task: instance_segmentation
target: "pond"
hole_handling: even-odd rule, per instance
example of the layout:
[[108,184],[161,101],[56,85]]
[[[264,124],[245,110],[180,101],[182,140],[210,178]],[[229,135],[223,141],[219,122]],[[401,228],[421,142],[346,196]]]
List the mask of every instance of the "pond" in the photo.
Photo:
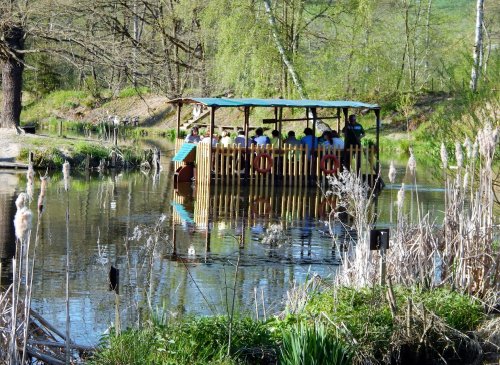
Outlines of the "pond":
[[[59,329],[65,329],[65,307],[66,253],[69,246],[71,334],[74,341],[81,344],[96,344],[101,336],[115,323],[120,323],[122,329],[137,324],[141,319],[141,307],[163,308],[175,315],[198,314],[205,315],[226,314],[231,311],[233,296],[237,312],[264,318],[283,309],[288,289],[314,275],[332,279],[339,266],[339,254],[332,242],[325,200],[318,188],[273,188],[263,192],[235,186],[220,186],[198,190],[189,184],[173,190],[173,165],[165,157],[160,174],[136,172],[72,173],[69,192],[65,192],[61,173],[51,175],[45,207],[40,219],[39,242],[36,252],[32,307]],[[2,285],[9,284],[9,261],[5,259],[14,241],[11,227],[15,209],[14,202],[18,194],[26,189],[25,172],[0,171],[0,221],[2,265]],[[443,206],[443,191],[426,175],[418,178],[419,203],[423,209],[439,217]],[[387,185],[378,198],[378,226],[390,228],[393,202],[401,185]],[[119,270],[119,296],[109,289],[109,272],[112,265]],[[413,193],[414,187],[406,180],[408,214],[416,214],[416,198]],[[331,228],[335,234],[347,237],[353,234],[340,225]],[[280,236],[279,245],[269,244],[268,237],[273,234]],[[398,181],[406,174],[402,164],[398,169]],[[37,179],[35,194],[39,193],[40,183]],[[30,207],[36,212],[35,200]],[[39,219],[34,215],[34,228]],[[35,228],[31,240],[35,242]],[[164,151],[171,147],[162,145]],[[65,220],[69,212],[68,226]]]

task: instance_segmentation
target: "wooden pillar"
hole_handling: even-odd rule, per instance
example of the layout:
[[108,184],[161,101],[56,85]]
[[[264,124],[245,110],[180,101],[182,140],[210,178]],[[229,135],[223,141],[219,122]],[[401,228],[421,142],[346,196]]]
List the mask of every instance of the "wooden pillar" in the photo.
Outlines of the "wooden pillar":
[[306,108],[306,127],[309,127],[309,108]]
[[209,161],[208,182],[210,185],[211,181],[211,173],[214,166],[212,166],[214,162],[213,159],[213,151],[212,142],[214,135],[215,114],[215,110],[216,108],[212,106],[211,108],[210,106],[210,123],[209,128],[210,128],[209,157]]
[[177,105],[177,113],[176,130],[176,138],[180,138],[180,129],[181,113],[182,103],[179,102]]
[[380,172],[380,159],[379,146],[380,128],[381,124],[380,113],[380,109],[375,109],[376,121],[376,165],[375,163],[376,173],[379,174]]
[[280,134],[279,143],[279,147],[281,150],[282,146],[282,124],[283,112],[283,108],[281,107],[279,108],[278,121],[278,130]]
[[317,113],[317,109],[315,108],[311,108],[312,118],[313,131],[312,140],[312,145],[310,159],[310,167],[311,165],[310,173],[311,175],[315,175],[315,171],[316,171],[314,162],[316,160],[314,156],[316,149],[317,140],[316,139],[316,127]]
[[339,134],[339,136],[341,131],[340,129],[340,125],[341,113],[341,109],[339,108],[337,108],[337,131]]
[[245,159],[244,157],[245,163],[245,182],[248,178],[249,174],[249,169],[250,165],[248,149],[249,133],[249,107],[245,105],[244,110],[244,122],[245,142]]
[[348,108],[342,108],[342,109],[344,116],[344,127],[348,125]]
[[[277,130],[278,128],[278,108],[276,107],[274,107],[274,120],[275,118],[274,129]],[[281,133],[281,129],[279,129],[280,131]],[[281,112],[281,107],[280,110]]]

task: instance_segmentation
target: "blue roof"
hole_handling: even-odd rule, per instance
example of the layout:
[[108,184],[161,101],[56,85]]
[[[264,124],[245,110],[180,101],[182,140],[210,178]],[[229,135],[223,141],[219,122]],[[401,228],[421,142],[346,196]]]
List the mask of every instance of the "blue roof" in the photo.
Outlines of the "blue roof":
[[188,143],[184,143],[176,154],[172,159],[172,161],[176,162],[180,162],[184,161],[191,151],[196,148],[196,144]]
[[211,107],[284,107],[317,108],[347,108],[380,109],[380,106],[376,104],[371,104],[354,101],[334,100],[335,101],[315,100],[309,100],[305,99],[299,100],[277,99],[236,98],[182,98],[169,101],[171,103],[199,103]]

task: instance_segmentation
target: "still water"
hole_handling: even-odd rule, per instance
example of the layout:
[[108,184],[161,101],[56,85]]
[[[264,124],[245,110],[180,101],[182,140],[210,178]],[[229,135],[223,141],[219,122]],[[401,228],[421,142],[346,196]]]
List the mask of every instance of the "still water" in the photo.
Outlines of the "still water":
[[[353,233],[337,225],[329,226],[326,205],[318,188],[276,188],[260,192],[234,186],[224,187],[220,186],[200,191],[189,184],[174,192],[172,164],[164,158],[161,172],[156,176],[142,172],[72,173],[69,192],[65,192],[61,174],[55,173],[51,176],[44,211],[40,217],[34,216],[33,227],[40,219],[39,242],[36,254],[32,307],[58,328],[65,329],[65,271],[67,247],[70,259],[70,289],[71,335],[75,343],[96,344],[100,336],[119,320],[122,328],[138,324],[142,307],[164,308],[175,315],[196,314],[207,315],[229,313],[234,292],[237,311],[261,318],[283,310],[287,292],[296,283],[300,284],[313,274],[332,279],[339,264],[338,254],[333,245],[330,230],[346,238]],[[0,253],[7,258],[12,235],[12,222],[15,211],[14,200],[26,187],[25,172],[0,171]],[[443,203],[443,191],[427,176],[418,176],[419,201],[423,210],[439,218]],[[378,199],[378,226],[391,226],[391,208],[401,184],[387,185]],[[406,182],[408,215],[416,214],[415,188],[405,176],[405,169],[403,165],[398,170],[398,181]],[[119,296],[109,289],[108,274],[112,265],[119,269]],[[277,246],[265,242],[274,224],[284,228]],[[8,283],[8,261],[3,259],[2,283]],[[35,195],[39,192],[40,184],[37,180]],[[36,200],[30,207],[36,213]],[[65,219],[69,213],[68,227]]]

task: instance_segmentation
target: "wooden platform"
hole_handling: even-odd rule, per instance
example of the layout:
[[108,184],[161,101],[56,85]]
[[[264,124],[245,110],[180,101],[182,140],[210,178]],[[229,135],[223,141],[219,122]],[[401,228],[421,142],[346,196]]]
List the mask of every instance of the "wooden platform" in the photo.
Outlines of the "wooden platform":
[[15,162],[0,161],[0,169],[28,169],[28,164]]

